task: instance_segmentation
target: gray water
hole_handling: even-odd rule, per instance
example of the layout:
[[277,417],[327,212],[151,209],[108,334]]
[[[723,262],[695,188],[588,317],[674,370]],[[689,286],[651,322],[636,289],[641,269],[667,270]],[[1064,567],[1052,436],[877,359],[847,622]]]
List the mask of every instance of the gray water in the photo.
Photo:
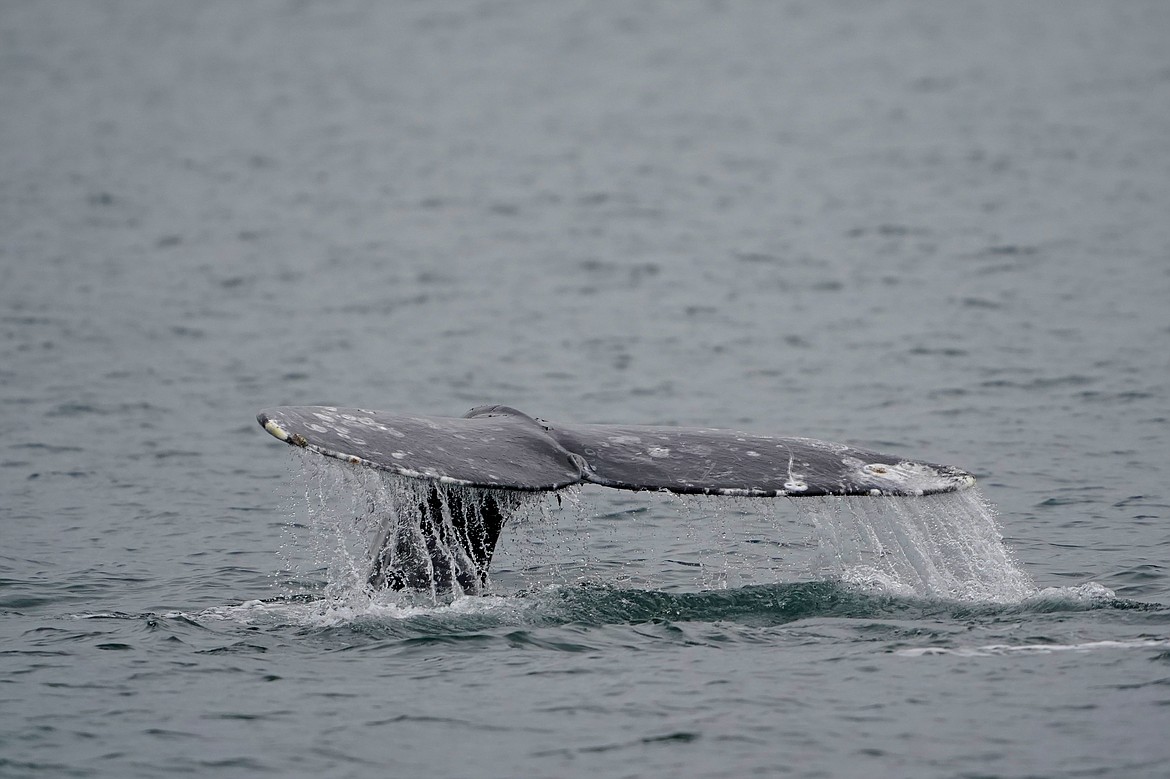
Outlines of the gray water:
[[[0,2],[0,669],[0,776],[431,776],[1156,777],[1170,775],[1170,496],[1167,489],[1170,335],[1170,6],[1159,2],[908,3],[156,3]],[[536,505],[504,531],[489,595],[444,601],[363,596],[344,566],[362,558],[361,478],[300,457],[254,424],[260,407],[317,403],[455,416],[480,403],[504,403],[551,420],[719,426],[828,439],[966,468],[979,476],[979,495],[906,503],[709,501],[588,488]]]

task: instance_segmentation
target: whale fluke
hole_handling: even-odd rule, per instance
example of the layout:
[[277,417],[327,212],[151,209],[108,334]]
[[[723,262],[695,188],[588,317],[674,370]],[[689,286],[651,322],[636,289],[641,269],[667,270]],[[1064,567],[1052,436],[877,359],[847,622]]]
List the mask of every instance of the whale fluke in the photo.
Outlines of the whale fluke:
[[[851,496],[918,496],[958,491],[972,486],[976,479],[960,469],[808,438],[782,437],[711,428],[555,423],[531,417],[508,406],[479,406],[462,417],[399,415],[382,411],[324,406],[279,407],[260,411],[258,421],[270,434],[285,442],[330,457],[433,484],[427,498],[419,501],[432,571],[443,569],[468,592],[484,582],[497,536],[507,518],[496,498],[484,498],[476,511],[470,513],[446,487],[459,486],[484,490],[485,496],[505,491],[555,491],[575,484],[590,483],[619,489],[752,497]],[[399,563],[409,557],[422,558],[421,550],[393,555],[394,538],[386,537],[373,552],[372,586],[417,589],[418,572]],[[475,515],[482,525],[469,534],[464,518]],[[463,554],[442,560],[455,544]]]

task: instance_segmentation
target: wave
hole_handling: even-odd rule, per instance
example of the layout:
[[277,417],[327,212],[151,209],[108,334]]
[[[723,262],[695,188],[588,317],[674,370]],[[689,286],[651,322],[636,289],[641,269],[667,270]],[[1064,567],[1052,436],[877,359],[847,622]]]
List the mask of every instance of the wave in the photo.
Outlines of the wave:
[[896,650],[895,654],[910,657],[919,657],[937,655],[951,655],[963,657],[986,657],[1019,654],[1043,655],[1064,652],[1092,652],[1106,650],[1116,650],[1162,648],[1170,648],[1170,638],[1138,638],[1126,640],[1105,640],[1091,641],[1072,644],[1046,643],[1034,643],[1014,645],[1006,644],[992,644],[968,647],[921,647]]
[[1050,588],[1014,603],[964,601],[883,592],[842,581],[821,581],[748,586],[734,589],[685,592],[617,588],[608,584],[554,585],[505,596],[464,596],[436,606],[394,592],[342,600],[319,597],[283,597],[209,609],[189,617],[200,623],[223,620],[275,627],[326,628],[378,624],[395,634],[471,631],[500,626],[555,626],[571,624],[589,627],[656,622],[737,623],[756,626],[774,626],[812,618],[957,621],[1098,610],[1159,611],[1165,606],[1117,598],[1113,592],[1095,583],[1073,588]]

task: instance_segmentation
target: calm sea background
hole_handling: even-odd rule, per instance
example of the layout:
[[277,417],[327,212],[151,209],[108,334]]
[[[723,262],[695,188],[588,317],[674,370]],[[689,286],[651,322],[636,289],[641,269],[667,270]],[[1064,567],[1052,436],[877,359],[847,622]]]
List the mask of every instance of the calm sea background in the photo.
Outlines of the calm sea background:
[[[625,777],[1170,777],[1170,4],[1159,2],[546,2],[4,2],[0,15],[0,776]],[[963,598],[910,581],[871,580],[842,564],[829,525],[898,520],[895,508],[667,498],[586,488],[506,529],[489,596],[431,605],[345,590],[358,477],[302,456],[264,434],[253,417],[264,406],[319,403],[457,416],[476,404],[505,403],[550,420],[716,426],[828,439],[964,467],[976,474],[1026,586]],[[980,512],[946,500],[917,506],[960,527]]]

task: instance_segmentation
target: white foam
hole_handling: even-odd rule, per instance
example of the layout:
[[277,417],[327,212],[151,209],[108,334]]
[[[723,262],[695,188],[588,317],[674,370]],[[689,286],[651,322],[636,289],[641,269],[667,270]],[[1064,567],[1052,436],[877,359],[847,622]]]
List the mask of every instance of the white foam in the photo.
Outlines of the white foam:
[[897,650],[895,654],[908,657],[916,657],[940,655],[950,655],[964,657],[982,657],[1024,654],[1043,655],[1065,652],[1075,652],[1084,653],[1107,650],[1118,650],[1164,648],[1170,648],[1170,638],[1142,638],[1140,639],[1091,641],[1073,644],[1021,644],[1017,645],[993,644],[971,647],[925,647]]
[[1052,587],[1042,589],[1034,596],[1033,600],[1054,601],[1061,601],[1081,603],[1111,599],[1117,597],[1115,592],[1097,582],[1089,582],[1075,587]]
[[163,616],[176,617],[183,616],[197,621],[218,620],[235,622],[250,625],[294,625],[300,627],[328,628],[366,620],[386,621],[463,615],[508,614],[517,608],[516,600],[495,596],[463,596],[442,604],[413,602],[408,598],[379,597],[353,598],[346,600],[282,600],[272,601],[252,600],[236,605],[212,607],[194,615],[176,614]]

